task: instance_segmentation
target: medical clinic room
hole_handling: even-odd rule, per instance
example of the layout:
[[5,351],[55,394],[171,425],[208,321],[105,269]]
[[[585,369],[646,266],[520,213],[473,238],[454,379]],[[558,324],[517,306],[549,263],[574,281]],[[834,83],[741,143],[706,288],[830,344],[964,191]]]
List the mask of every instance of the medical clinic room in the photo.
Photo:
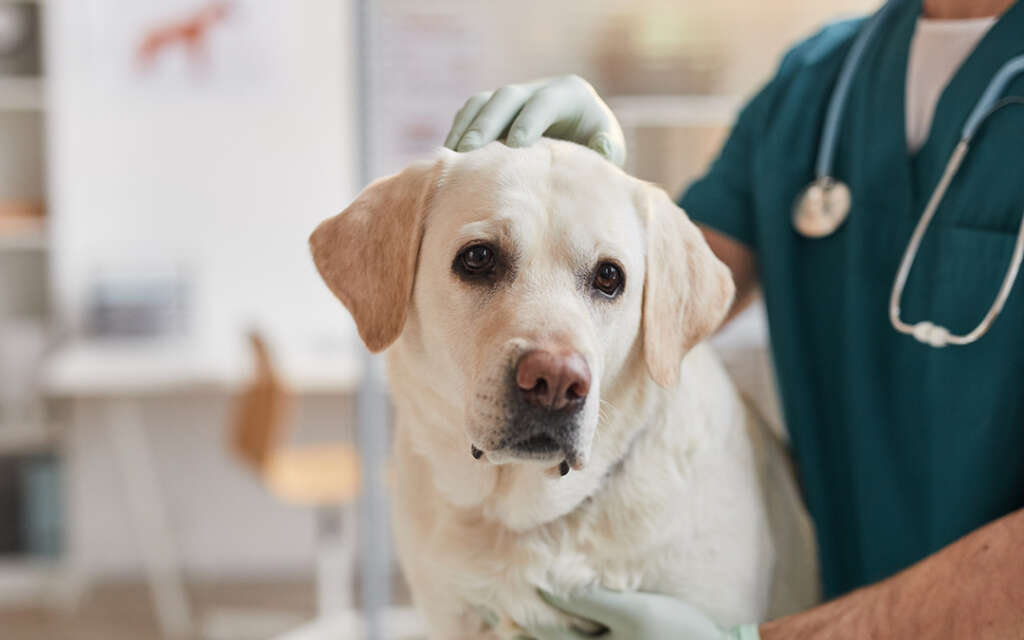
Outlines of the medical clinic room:
[[0,640],[1024,640],[1024,162],[1024,0],[517,0],[0,0]]

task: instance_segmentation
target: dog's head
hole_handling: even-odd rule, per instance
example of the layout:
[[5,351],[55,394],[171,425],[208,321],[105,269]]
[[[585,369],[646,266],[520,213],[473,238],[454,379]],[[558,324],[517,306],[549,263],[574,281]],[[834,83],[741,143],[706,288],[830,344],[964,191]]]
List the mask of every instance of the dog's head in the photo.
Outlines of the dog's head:
[[587,148],[563,142],[544,141],[528,149],[510,149],[497,142],[469,154],[446,152],[368,186],[348,209],[322,223],[311,237],[312,256],[325,281],[353,315],[362,339],[371,351],[380,351],[399,339],[424,367],[421,382],[463,410],[461,429],[470,444],[463,453],[486,463],[539,465],[554,474],[587,465],[603,400],[628,394],[644,370],[662,387],[675,385],[684,353],[718,326],[730,304],[734,287],[728,270],[711,252],[699,231],[662,190],[628,176]]

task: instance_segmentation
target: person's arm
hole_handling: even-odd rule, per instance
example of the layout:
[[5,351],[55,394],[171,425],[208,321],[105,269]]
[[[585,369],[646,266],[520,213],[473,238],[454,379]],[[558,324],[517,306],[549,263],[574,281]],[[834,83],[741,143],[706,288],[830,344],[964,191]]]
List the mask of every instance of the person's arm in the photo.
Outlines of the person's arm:
[[805,612],[762,624],[760,630],[761,640],[882,640],[893,639],[974,640],[1024,638],[1024,510],[1018,510],[979,529],[895,576]]
[[747,307],[757,296],[759,282],[756,255],[754,251],[740,242],[706,225],[699,225],[710,247],[715,255],[730,268],[736,289],[733,305],[722,325],[726,324]]

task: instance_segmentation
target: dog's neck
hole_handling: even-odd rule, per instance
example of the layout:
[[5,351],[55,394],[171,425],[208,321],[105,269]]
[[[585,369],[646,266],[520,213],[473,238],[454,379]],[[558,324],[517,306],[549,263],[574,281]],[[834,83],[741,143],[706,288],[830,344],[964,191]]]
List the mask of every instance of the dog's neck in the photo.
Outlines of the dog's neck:
[[570,472],[566,477],[548,473],[536,465],[522,464],[493,465],[473,459],[470,453],[470,443],[463,429],[464,414],[461,399],[447,395],[430,372],[416,370],[419,359],[401,341],[389,352],[389,375],[395,394],[399,434],[431,471],[431,481],[441,499],[456,508],[474,511],[513,530],[523,531],[565,516],[598,491],[629,451],[639,434],[662,415],[665,395],[647,376],[642,359],[634,359],[607,387],[625,390],[604,400],[590,461],[584,470]]

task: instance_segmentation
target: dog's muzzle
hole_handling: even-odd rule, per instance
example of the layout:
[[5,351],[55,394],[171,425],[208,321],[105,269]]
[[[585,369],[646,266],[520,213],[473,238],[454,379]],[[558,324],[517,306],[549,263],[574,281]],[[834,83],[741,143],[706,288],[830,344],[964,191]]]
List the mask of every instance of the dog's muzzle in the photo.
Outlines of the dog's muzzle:
[[[579,353],[536,349],[523,354],[511,371],[508,394],[510,411],[505,429],[494,450],[500,451],[516,458],[530,460],[546,460],[562,457],[557,469],[563,477],[572,468],[580,469],[583,462],[581,453],[578,449],[578,436],[580,428],[580,416],[590,389],[591,373],[585,360]],[[484,452],[473,444],[470,455],[479,460]]]

